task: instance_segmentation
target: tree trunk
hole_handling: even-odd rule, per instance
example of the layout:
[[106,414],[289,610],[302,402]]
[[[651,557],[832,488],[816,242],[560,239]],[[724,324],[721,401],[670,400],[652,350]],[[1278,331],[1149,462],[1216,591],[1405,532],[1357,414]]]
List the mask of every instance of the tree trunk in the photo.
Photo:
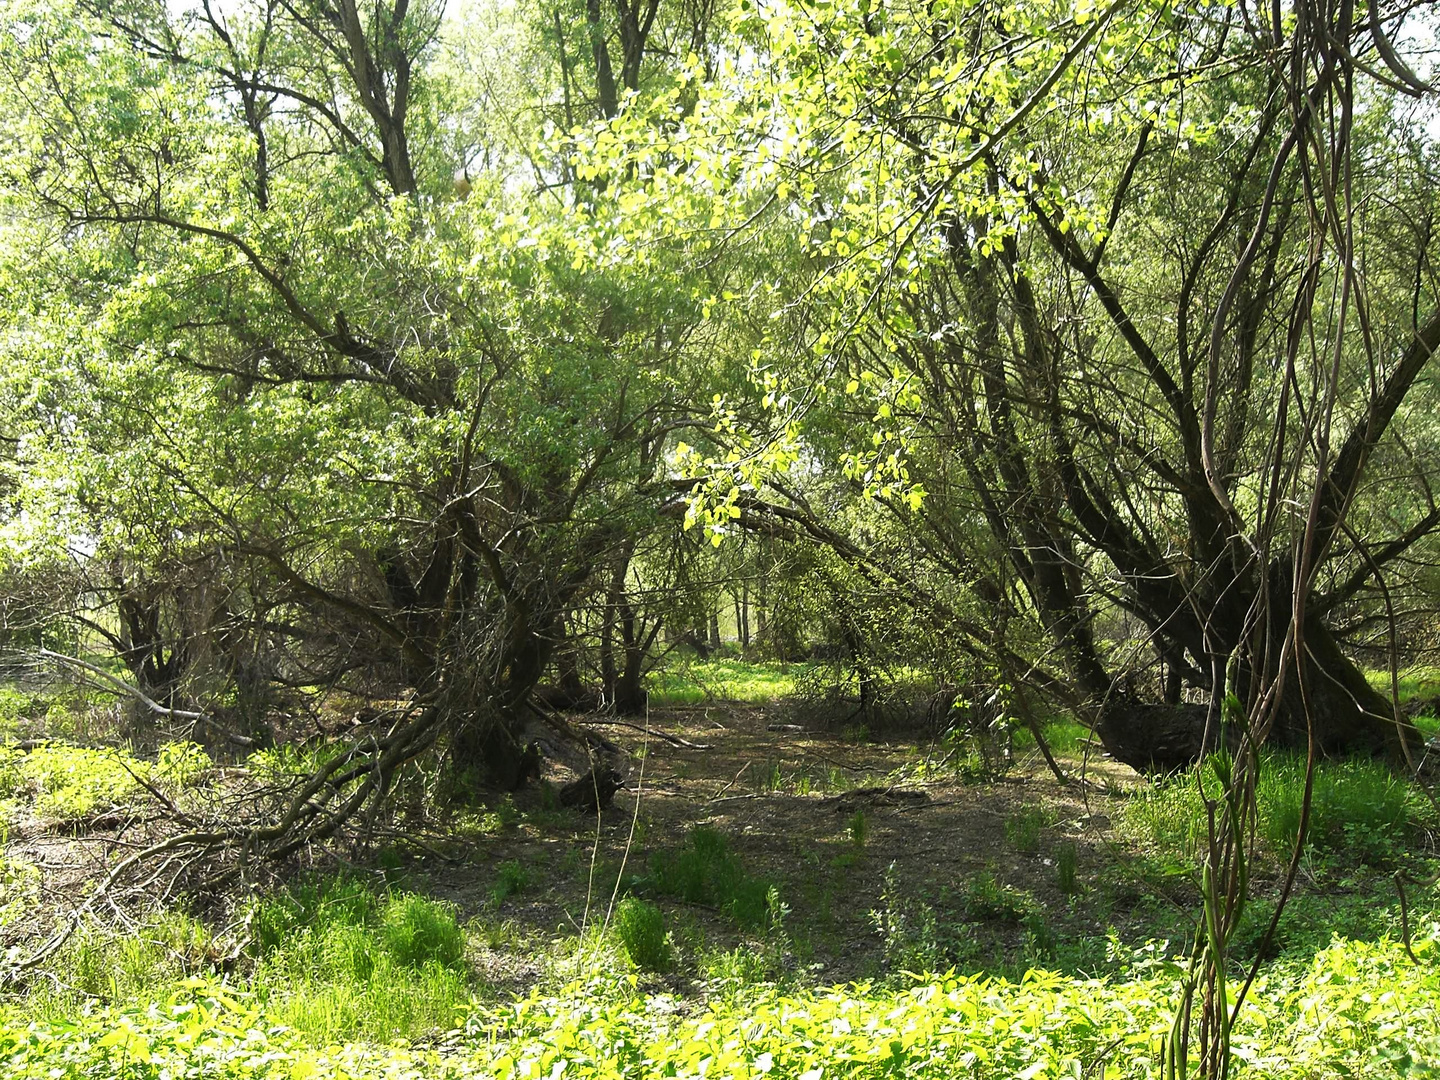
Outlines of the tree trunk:
[[[1419,744],[1416,728],[1406,719],[1396,722],[1388,699],[1371,687],[1360,668],[1343,653],[1332,632],[1317,618],[1308,619],[1304,635],[1306,658],[1304,697],[1293,664],[1286,674],[1284,693],[1264,745],[1300,751],[1306,750],[1312,728],[1319,753],[1329,756],[1352,754],[1385,758],[1400,767]],[[1117,694],[1104,705],[1094,731],[1111,756],[1142,772],[1168,772],[1186,768],[1218,745],[1218,720],[1207,736],[1208,706],[1178,703],[1150,704]],[[1233,744],[1240,732],[1228,732]]]

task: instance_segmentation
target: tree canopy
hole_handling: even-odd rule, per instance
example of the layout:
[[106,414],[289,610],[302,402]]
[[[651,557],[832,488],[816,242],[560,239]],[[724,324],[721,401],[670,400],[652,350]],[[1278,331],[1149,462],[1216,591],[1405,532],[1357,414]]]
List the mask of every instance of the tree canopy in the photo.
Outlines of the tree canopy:
[[258,0],[7,2],[0,45],[4,131],[0,340],[5,350],[3,568],[11,593],[45,592],[63,624],[108,643],[153,702],[231,701],[240,725],[263,737],[265,701],[284,688],[361,681],[406,692],[410,717],[358,763],[345,799],[383,799],[392,765],[431,745],[502,785],[523,781],[526,712],[541,681],[575,682],[583,658],[613,704],[640,707],[639,678],[666,621],[683,636],[735,588],[725,545],[762,541],[833,604],[803,616],[855,658],[890,649],[919,658],[942,687],[988,686],[1024,709],[1044,700],[1077,711],[1116,755],[1143,768],[1170,768],[1202,753],[1228,691],[1265,738],[1404,755],[1411,738],[1355,664],[1356,649],[1418,646],[1430,631],[1436,447],[1429,359],[1440,340],[1432,90],[1402,54],[1424,20],[1406,6],[981,3],[589,1],[582,5]]

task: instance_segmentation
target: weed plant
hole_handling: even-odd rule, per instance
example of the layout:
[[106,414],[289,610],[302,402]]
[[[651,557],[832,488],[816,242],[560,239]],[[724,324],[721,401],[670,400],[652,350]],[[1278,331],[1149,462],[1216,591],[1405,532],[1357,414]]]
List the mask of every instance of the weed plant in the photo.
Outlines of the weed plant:
[[863,808],[856,811],[847,824],[847,830],[850,841],[854,848],[861,849],[865,847],[869,833],[869,821]]
[[1066,841],[1056,847],[1056,857],[1057,885],[1061,892],[1067,895],[1075,895],[1079,890],[1077,878],[1078,860],[1077,846],[1072,842]]
[[1041,832],[1045,824],[1045,814],[1040,808],[1027,807],[1010,816],[1004,823],[1004,829],[1007,842],[1016,853],[1031,854],[1039,852]]
[[885,870],[879,906],[870,912],[870,920],[881,941],[883,958],[887,970],[892,973],[941,971],[947,966],[945,952],[940,942],[939,923],[934,907],[903,888],[894,862]]
[[666,933],[663,914],[656,905],[634,896],[627,896],[617,906],[614,917],[614,930],[631,962],[643,971],[662,972],[670,969],[672,958],[672,949]]
[[966,884],[962,899],[963,907],[968,915],[976,920],[1016,924],[1022,924],[1037,917],[1043,913],[1036,899],[1027,891],[1002,883],[989,871],[980,871],[973,875]]
[[673,897],[687,902],[717,907],[743,928],[755,930],[765,927],[767,916],[767,894],[773,883],[747,873],[737,856],[730,851],[726,837],[711,826],[695,826],[687,832],[683,845],[677,850],[657,852],[650,860],[650,876],[635,883],[637,891],[649,890],[659,895]]
[[530,875],[527,869],[516,860],[506,860],[497,867],[496,878],[490,889],[490,898],[493,906],[498,907],[507,899],[523,892],[530,886]]

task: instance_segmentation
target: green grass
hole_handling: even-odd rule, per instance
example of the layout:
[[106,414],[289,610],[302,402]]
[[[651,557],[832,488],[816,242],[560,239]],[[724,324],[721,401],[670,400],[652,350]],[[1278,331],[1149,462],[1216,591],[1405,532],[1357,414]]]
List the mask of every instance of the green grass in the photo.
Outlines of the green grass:
[[509,860],[499,864],[496,870],[496,878],[490,889],[490,896],[493,906],[498,907],[507,899],[523,892],[530,886],[530,874],[518,860]]
[[761,703],[778,700],[795,694],[797,681],[812,667],[807,663],[751,662],[730,659],[718,659],[706,661],[677,661],[651,673],[648,680],[651,702],[658,705],[682,705],[718,701]]
[[774,883],[747,873],[739,858],[730,850],[727,837],[710,826],[697,826],[689,829],[681,848],[656,852],[650,859],[650,876],[634,883],[635,890],[671,897],[690,903],[713,906],[732,918],[742,928],[754,930],[764,927],[770,914],[767,896]]
[[[1080,724],[1067,719],[1056,719],[1043,725],[1042,733],[1052,754],[1070,757],[1079,757],[1084,754],[1086,742],[1092,737],[1089,729]],[[1028,751],[1036,748],[1033,734],[1025,727],[1017,727],[1013,734],[1013,745],[1017,753]]]
[[464,963],[465,937],[450,906],[409,892],[380,893],[353,879],[316,879],[301,882],[282,895],[262,901],[253,918],[257,954],[252,979],[255,994],[273,1020],[322,1041],[338,1037],[375,1039],[412,1038],[450,1025],[457,1009],[470,998],[471,988]]
[[[1339,857],[1355,863],[1383,865],[1406,853],[1411,836],[1434,816],[1429,803],[1413,785],[1391,773],[1384,763],[1369,758],[1319,761],[1315,775],[1307,845],[1312,854]],[[1121,829],[1175,865],[1192,863],[1205,837],[1205,815],[1193,774],[1186,774],[1150,785],[1128,798],[1119,815]],[[1284,858],[1292,848],[1298,827],[1303,796],[1304,760],[1291,754],[1275,753],[1263,757],[1258,791],[1258,831],[1273,855]]]
[[[1402,668],[1398,673],[1398,694],[1401,705],[1415,698],[1429,698],[1440,694],[1440,668],[1424,666]],[[1366,669],[1366,676],[1371,685],[1388,697],[1392,688],[1390,673],[1388,669]]]
[[[413,894],[378,895],[351,882],[262,902],[254,917],[259,957],[248,974],[246,996],[264,1007],[270,1024],[281,1023],[324,1044],[334,1036],[375,1039],[412,1038],[448,1028],[471,994],[462,961],[464,938],[449,908]],[[169,912],[124,934],[84,924],[46,966],[47,978],[37,980],[23,1007],[28,1016],[56,1024],[69,1022],[100,1005],[120,1009],[137,1007],[182,991],[189,981],[211,972],[219,944],[201,922],[180,912]]]
[[[465,938],[450,906],[410,893],[380,893],[353,879],[311,878],[260,902],[251,917],[253,960],[245,973],[247,1001],[264,1012],[267,1026],[280,1024],[322,1047],[338,1039],[388,1040],[418,1037],[453,1026],[457,1011],[471,999],[472,987],[464,962]],[[210,971],[221,945],[199,921],[174,911],[128,934],[82,926],[47,966],[49,978],[38,981],[26,1002],[27,1014],[55,1023],[70,1021],[100,1004],[119,1009],[138,1006],[184,991],[187,981]]]
[[1076,844],[1071,841],[1064,841],[1056,847],[1056,869],[1057,885],[1061,892],[1067,895],[1074,895],[1080,890],[1077,879],[1078,863],[1078,852]]
[[1009,816],[1004,823],[1004,830],[1007,842],[1012,849],[1018,853],[1031,854],[1039,851],[1042,830],[1047,823],[1047,814],[1039,807],[1026,807]]
[[83,923],[45,966],[50,978],[38,982],[27,1004],[34,1015],[58,1022],[72,1016],[89,1001],[125,1006],[147,1001],[189,977],[209,971],[212,936],[202,923],[180,912],[169,912],[129,933],[117,933]]

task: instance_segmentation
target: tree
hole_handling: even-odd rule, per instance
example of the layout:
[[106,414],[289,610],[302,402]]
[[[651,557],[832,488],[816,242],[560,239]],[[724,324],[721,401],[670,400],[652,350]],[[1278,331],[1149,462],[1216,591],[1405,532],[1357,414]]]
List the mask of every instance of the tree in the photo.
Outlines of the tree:
[[[1440,296],[1434,276],[1434,149],[1402,104],[1425,91],[1389,47],[1386,27],[1405,12],[1302,11],[1298,26],[1259,31],[1238,12],[1113,4],[1053,25],[1043,6],[988,9],[858,5],[814,11],[806,4],[754,7],[749,29],[772,50],[754,101],[778,99],[791,127],[776,192],[813,259],[794,306],[805,313],[764,334],[756,380],[760,422],[722,444],[750,448],[737,469],[719,452],[690,460],[691,471],[723,478],[696,498],[692,518],[712,525],[724,491],[757,520],[786,519],[900,585],[960,629],[962,645],[1088,713],[1108,750],[1139,768],[1175,768],[1201,755],[1233,659],[1240,686],[1276,742],[1403,755],[1408,731],[1339,645],[1332,616],[1346,604],[1378,602],[1376,585],[1440,523],[1432,501],[1387,501],[1380,476],[1367,487],[1367,466],[1386,459],[1430,487],[1434,428],[1403,405],[1427,384],[1427,362],[1440,340]],[[808,503],[808,475],[843,475],[855,493],[878,501],[913,540],[899,561],[872,542],[831,530]],[[1164,671],[1165,702],[1149,703],[1129,693],[1127,673],[1154,662]],[[1105,640],[1100,628],[1120,614],[1144,627],[1144,641]],[[960,613],[975,603],[992,613],[967,625]],[[1210,704],[1183,705],[1189,687]],[[956,577],[966,598],[941,583]]]
[[[383,736],[301,784],[288,810],[261,830],[273,855],[330,832],[385,797],[399,766],[425,749],[440,746],[454,770],[513,785],[526,770],[525,703],[563,635],[562,621],[595,579],[604,577],[670,493],[661,472],[668,433],[696,422],[688,403],[707,379],[700,303],[725,264],[697,273],[677,235],[677,203],[638,204],[619,178],[519,187],[508,150],[487,173],[466,133],[487,133],[455,103],[456,88],[474,84],[463,55],[444,50],[441,8],[402,1],[360,8],[346,0],[178,8],[142,2],[9,7],[0,53],[7,79],[1,108],[17,145],[5,164],[4,252],[7,436],[17,440],[17,495],[34,529],[82,539],[92,566],[122,561],[134,581],[150,581],[174,567],[224,563],[226,575],[264,582],[264,598],[233,614],[263,631],[281,682],[318,684],[357,669],[407,690],[411,701]],[[547,178],[560,181],[585,128],[550,158]],[[635,102],[630,122],[641,132],[656,121]],[[135,590],[120,592],[115,611],[122,624]]]

